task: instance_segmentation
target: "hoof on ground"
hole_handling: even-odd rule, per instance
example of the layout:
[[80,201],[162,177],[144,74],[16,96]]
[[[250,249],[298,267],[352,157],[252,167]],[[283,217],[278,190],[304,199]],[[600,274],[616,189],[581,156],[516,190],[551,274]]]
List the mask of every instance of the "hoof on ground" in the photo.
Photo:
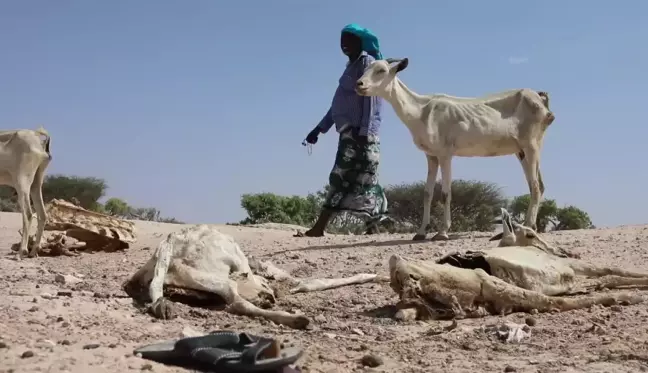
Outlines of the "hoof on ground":
[[159,299],[149,306],[148,312],[153,316],[158,319],[167,320],[172,319],[176,317],[175,307],[172,302],[163,297],[159,298]]
[[298,315],[291,323],[290,327],[294,329],[306,329],[310,323],[310,321],[306,316]]
[[433,235],[432,241],[448,241],[449,239],[449,237],[447,233],[437,233],[434,237]]
[[418,234],[418,233],[411,239],[414,241],[422,241],[426,239],[426,235],[424,234]]

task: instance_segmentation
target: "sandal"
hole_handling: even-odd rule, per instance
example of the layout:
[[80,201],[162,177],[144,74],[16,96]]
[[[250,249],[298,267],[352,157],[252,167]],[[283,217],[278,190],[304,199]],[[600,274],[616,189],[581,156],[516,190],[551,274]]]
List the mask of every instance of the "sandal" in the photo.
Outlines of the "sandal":
[[209,372],[229,373],[238,372],[289,372],[291,368],[287,367],[301,357],[303,350],[295,347],[281,348],[279,342],[274,339],[257,336],[246,333],[238,333],[230,331],[215,331],[204,336],[184,338],[176,341],[170,341],[144,346],[135,350],[133,354],[140,354],[142,358],[165,364],[172,365]]

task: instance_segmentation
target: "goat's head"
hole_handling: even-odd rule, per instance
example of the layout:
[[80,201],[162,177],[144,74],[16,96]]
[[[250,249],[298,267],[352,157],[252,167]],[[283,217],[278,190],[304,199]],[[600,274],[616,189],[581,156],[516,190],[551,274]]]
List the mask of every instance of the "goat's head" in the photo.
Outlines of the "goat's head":
[[544,240],[543,240],[535,230],[530,227],[525,226],[514,221],[506,209],[502,208],[501,211],[501,222],[503,231],[491,237],[489,241],[501,240],[498,245],[500,247],[517,246],[534,246],[548,253],[555,253],[558,251]]
[[243,273],[237,280],[237,290],[240,296],[257,306],[261,308],[270,308],[276,301],[274,292],[265,278],[256,275],[252,273]]
[[356,81],[356,92],[362,96],[380,96],[390,88],[395,78],[397,73],[408,67],[408,58],[398,59],[390,59],[392,58],[384,60],[376,60],[367,68],[361,78]]

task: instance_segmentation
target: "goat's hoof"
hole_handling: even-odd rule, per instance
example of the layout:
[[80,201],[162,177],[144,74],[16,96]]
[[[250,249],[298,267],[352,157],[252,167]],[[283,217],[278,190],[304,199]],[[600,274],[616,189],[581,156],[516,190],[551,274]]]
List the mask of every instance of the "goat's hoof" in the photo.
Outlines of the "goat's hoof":
[[421,234],[417,233],[412,239],[414,241],[422,241],[426,239],[426,234]]
[[172,319],[176,317],[175,307],[170,301],[163,297],[161,297],[149,306],[148,312],[153,316],[159,319],[166,320]]
[[290,327],[294,329],[306,329],[310,323],[310,320],[305,316],[301,315],[297,315],[291,322],[291,323]]
[[447,233],[437,233],[434,237],[433,235],[432,241],[448,241],[449,239],[449,237]]

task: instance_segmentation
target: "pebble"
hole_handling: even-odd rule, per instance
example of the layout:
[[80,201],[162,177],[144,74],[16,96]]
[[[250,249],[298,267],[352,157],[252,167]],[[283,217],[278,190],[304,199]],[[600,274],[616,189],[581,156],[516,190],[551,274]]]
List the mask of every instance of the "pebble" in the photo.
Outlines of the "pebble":
[[59,343],[62,345],[71,345],[71,342],[69,340],[65,339],[66,340],[63,340]]
[[29,350],[27,350],[21,354],[21,358],[30,358],[34,356],[35,355],[33,351]]
[[0,349],[7,348],[8,348],[8,345],[4,342],[0,341]]
[[52,295],[48,293],[42,293],[41,296],[42,298],[47,299],[53,299],[56,298]]
[[72,297],[72,292],[70,291],[58,291],[57,294],[57,296],[59,296]]
[[384,364],[384,363],[383,359],[376,355],[372,354],[368,354],[368,355],[363,356],[361,360],[362,365],[370,367],[377,367]]
[[526,325],[533,327],[534,326],[537,324],[537,320],[535,318],[531,317],[526,317],[525,320]]
[[504,372],[517,372],[517,369],[509,365],[507,365],[504,370]]
[[74,277],[76,276],[68,275],[56,274],[54,280],[55,283],[63,284],[67,284],[71,285],[76,284],[82,281],[81,279]]
[[83,349],[86,350],[99,348],[101,346],[98,344],[95,343],[91,344],[87,344],[83,346]]
[[153,368],[152,364],[148,363],[146,363],[142,365],[141,370],[144,371],[152,371],[153,369]]
[[39,310],[40,309],[36,306],[31,307],[28,311],[31,312],[35,312]]

